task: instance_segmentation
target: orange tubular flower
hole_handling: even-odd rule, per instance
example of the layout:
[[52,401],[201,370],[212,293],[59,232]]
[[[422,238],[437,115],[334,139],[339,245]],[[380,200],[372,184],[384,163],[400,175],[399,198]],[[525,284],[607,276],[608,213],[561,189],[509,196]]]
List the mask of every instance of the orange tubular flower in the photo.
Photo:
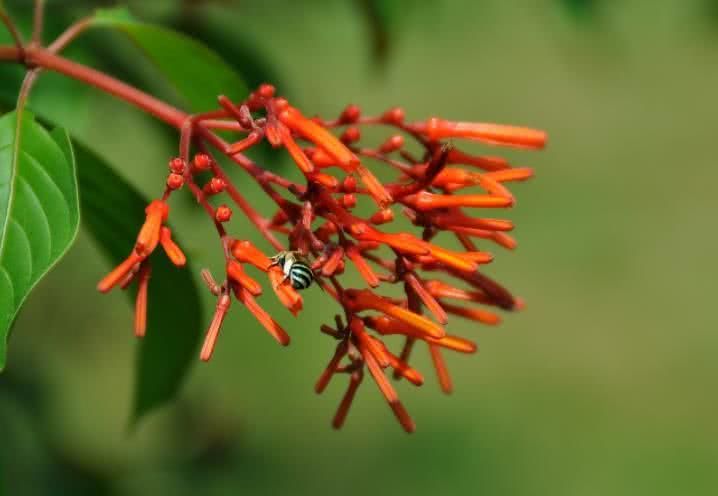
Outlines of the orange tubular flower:
[[291,129],[302,135],[314,143],[335,159],[337,163],[347,170],[352,171],[359,164],[359,160],[346,146],[327,130],[315,122],[305,118],[296,108],[290,107],[279,114],[279,120]]
[[266,272],[268,270],[271,263],[270,259],[250,242],[248,241],[235,241],[232,246],[232,254],[237,261],[249,263],[261,270]]
[[[220,108],[192,116],[182,127],[179,156],[171,159],[162,197],[146,206],[146,218],[130,255],[97,284],[102,293],[137,282],[134,327],[137,337],[146,333],[150,271],[149,256],[159,246],[178,268],[187,265],[187,258],[173,240],[167,223],[169,199],[183,188],[190,191],[217,231],[225,270],[219,283],[205,269],[201,274],[217,303],[199,356],[204,362],[211,359],[227,314],[235,298],[280,345],[289,345],[290,335],[258,302],[268,283],[281,303],[296,317],[307,299],[323,299],[312,308],[324,308],[325,300],[334,300],[340,309],[333,325],[323,324],[320,330],[338,343],[315,384],[317,394],[326,390],[339,374],[346,374],[349,381],[331,423],[335,428],[342,427],[365,375],[370,377],[382,393],[403,429],[411,433],[416,426],[398,397],[387,373],[421,387],[424,375],[412,365],[411,350],[426,344],[442,391],[449,393],[454,389],[446,350],[471,355],[479,349],[473,341],[445,331],[464,318],[475,324],[496,325],[501,321],[500,312],[521,310],[524,302],[482,271],[494,258],[488,247],[515,248],[514,223],[495,212],[516,205],[510,186],[533,176],[533,169],[513,166],[504,157],[466,153],[453,140],[466,139],[488,144],[530,149],[542,149],[548,140],[544,131],[504,125],[451,121],[435,117],[407,124],[404,110],[398,106],[374,115],[365,115],[357,105],[348,105],[336,119],[308,118],[275,91],[274,87],[264,83],[241,102],[219,96]],[[287,178],[244,155],[247,151],[266,140],[273,147],[284,147],[301,172],[300,180]],[[224,168],[227,160],[239,166],[272,203],[274,211],[261,213],[246,199]],[[272,251],[231,234],[233,216],[244,214]],[[403,336],[404,344],[396,351],[384,342],[384,336]],[[369,146],[362,140],[383,130],[385,134]],[[380,207],[368,213],[366,208],[371,200]],[[358,281],[358,287],[345,286],[348,280]],[[394,292],[377,289],[394,284]],[[256,278],[257,269],[267,277]]]
[[285,278],[285,275],[280,268],[275,266],[268,271],[268,275],[273,288],[277,296],[283,305],[295,316],[300,312],[303,306],[303,302],[302,298],[296,290],[292,286],[289,280]]
[[276,341],[283,346],[289,345],[290,341],[290,337],[278,323],[263,309],[259,306],[253,296],[244,288],[239,288],[236,292],[236,296],[263,326]]
[[135,321],[134,328],[136,337],[143,338],[146,332],[148,289],[149,280],[151,271],[148,258],[159,244],[161,244],[170,261],[179,267],[185,266],[186,258],[184,254],[171,238],[171,230],[162,225],[168,218],[169,208],[163,200],[155,200],[148,205],[145,210],[147,217],[139,233],[133,250],[128,257],[98,283],[97,288],[100,292],[107,293],[120,283],[124,290],[134,279],[138,281],[138,288],[135,307]]
[[529,128],[482,123],[460,122],[454,122],[432,117],[424,123],[416,123],[409,128],[424,135],[430,140],[435,141],[447,138],[465,138],[478,140],[490,144],[538,149],[545,147],[547,139],[545,132]]
[[403,198],[404,203],[420,211],[457,207],[494,208],[504,208],[513,206],[513,198],[509,198],[501,196],[487,195],[475,194],[477,195],[441,195],[423,191],[423,192]]
[[500,157],[488,156],[473,156],[465,153],[457,149],[453,149],[449,151],[448,159],[448,163],[451,164],[470,165],[488,171],[496,171],[508,169],[511,167],[508,161]]
[[356,313],[369,309],[376,310],[403,322],[410,326],[423,335],[438,338],[445,336],[445,331],[441,326],[434,323],[424,317],[389,302],[388,300],[377,295],[368,290],[348,290],[344,292],[344,303],[347,308]]

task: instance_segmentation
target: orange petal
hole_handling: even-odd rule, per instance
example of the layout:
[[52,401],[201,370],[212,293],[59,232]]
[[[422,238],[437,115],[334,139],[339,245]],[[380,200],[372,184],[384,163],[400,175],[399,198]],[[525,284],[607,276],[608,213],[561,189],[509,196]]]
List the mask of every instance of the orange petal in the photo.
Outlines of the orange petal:
[[463,317],[467,319],[476,321],[491,325],[495,325],[499,323],[501,319],[497,314],[489,311],[477,308],[469,308],[452,305],[452,304],[445,303],[441,306],[449,313]]
[[435,280],[427,281],[424,284],[428,291],[436,298],[452,298],[461,300],[472,301],[480,303],[490,303],[490,300],[484,292],[474,291],[468,291],[451,286],[441,281]]
[[429,345],[429,349],[436,372],[439,379],[440,387],[444,393],[449,394],[453,391],[453,384],[440,349],[434,345]]
[[432,141],[447,138],[466,138],[478,140],[490,144],[539,149],[545,146],[547,139],[546,132],[530,128],[495,124],[467,122],[455,122],[434,118],[429,118],[424,125],[419,124],[414,127],[417,131],[422,132]]
[[[405,363],[408,363],[409,358],[413,349],[414,344],[416,340],[415,338],[406,336],[406,338],[400,354],[399,359],[400,360]],[[393,377],[397,380],[403,376],[395,370]],[[380,317],[386,319],[390,319],[387,317]]]
[[160,242],[165,252],[172,263],[179,267],[183,267],[186,263],[186,257],[182,251],[178,246],[171,238],[171,230],[167,227],[161,227]]
[[240,263],[234,260],[230,260],[226,266],[226,271],[229,278],[235,281],[248,290],[253,296],[257,296],[262,293],[262,289],[261,285],[246,273]]
[[407,379],[413,384],[417,386],[423,385],[424,379],[421,373],[411,367],[406,363],[398,358],[387,350],[384,350],[389,360],[389,364],[399,376]]
[[350,383],[342,399],[332,422],[332,426],[336,429],[341,428],[344,423],[350,407],[355,396],[357,390],[363,379],[363,373],[359,370],[352,373],[350,377]]
[[367,237],[384,243],[404,254],[411,255],[424,255],[430,253],[430,244],[417,238],[413,235],[408,233],[396,233],[398,234],[380,233],[377,231],[367,236]]
[[381,368],[373,356],[368,353],[363,353],[364,359],[368,369],[398,420],[406,432],[410,433],[415,430],[415,424],[399,400],[396,392],[385,376]]
[[533,170],[530,168],[512,168],[514,169],[509,169],[492,172],[487,175],[493,178],[496,182],[518,181],[522,181],[528,179],[533,176]]
[[100,292],[106,293],[123,280],[135,267],[139,263],[145,259],[133,251],[128,258],[123,261],[98,283],[97,288]]
[[368,317],[364,319],[367,325],[378,332],[383,335],[401,334],[408,336],[400,357],[402,361],[406,362],[414,342],[415,338],[421,339],[429,343],[459,352],[469,354],[477,351],[477,347],[475,343],[466,339],[457,336],[447,335],[441,338],[433,338],[417,333],[414,329],[403,323],[389,317],[383,316],[377,317]]
[[327,276],[333,275],[336,271],[344,255],[344,249],[340,247],[336,247],[323,265],[321,271],[322,275]]
[[347,352],[347,341],[342,341],[337,346],[334,354],[332,358],[315,385],[315,392],[319,394],[323,392],[334,374],[340,362]]
[[353,318],[349,325],[353,334],[358,341],[360,346],[372,354],[382,368],[389,366],[389,359],[382,344],[376,340],[375,340],[365,332],[363,321],[357,318]]
[[372,287],[376,287],[380,285],[380,281],[376,274],[358,249],[356,245],[352,244],[346,250],[347,257],[353,262],[363,279]]
[[333,176],[319,172],[310,175],[309,179],[333,191],[338,189],[340,183],[338,179]]
[[395,318],[403,322],[423,334],[438,338],[445,336],[444,328],[422,316],[391,303],[387,300],[375,294],[368,290],[347,290],[344,292],[345,300],[345,304],[351,309],[358,311],[366,309],[373,309]]
[[252,131],[243,139],[230,145],[227,151],[228,155],[233,155],[242,152],[258,143],[262,139],[262,134],[256,131]]
[[[445,249],[431,243],[431,256],[437,261],[443,264],[464,272],[473,272],[479,269],[477,264],[479,263],[466,253],[455,252]],[[482,254],[481,263],[486,263],[492,259],[491,254],[480,252],[473,252]]]
[[492,239],[500,245],[508,249],[512,250],[516,248],[517,244],[516,240],[511,236],[502,232],[496,232],[492,234]]
[[424,211],[442,208],[466,207],[481,208],[503,208],[512,206],[514,202],[513,198],[509,198],[501,196],[479,194],[473,195],[441,195],[424,191],[402,198],[402,202],[415,208],[420,211]]
[[142,263],[138,276],[138,289],[136,297],[134,331],[135,329],[135,336],[140,338],[145,336],[146,330],[147,311],[148,287],[151,271],[149,263]]
[[466,154],[455,148],[449,150],[448,161],[449,164],[455,164],[470,165],[489,171],[497,171],[509,168],[510,166],[509,162],[501,157],[483,156],[474,156]]
[[244,288],[241,286],[237,292],[237,296],[247,308],[254,316],[265,328],[281,345],[286,346],[290,343],[290,337],[274,319],[259,305],[251,294]]
[[337,165],[336,159],[321,148],[317,148],[312,150],[310,156],[311,160],[316,167],[323,168],[331,166]]
[[135,249],[139,255],[148,256],[156,247],[160,239],[160,229],[163,222],[167,220],[169,208],[165,202],[160,200],[154,200],[146,207],[145,211],[147,215],[146,219],[139,233]]
[[470,354],[476,352],[478,348],[474,342],[457,336],[448,335],[439,339],[426,339],[427,342],[433,345],[438,346],[462,353]]
[[404,280],[421,300],[426,307],[434,316],[438,322],[445,325],[449,320],[446,313],[437,300],[429,293],[421,282],[415,275],[410,273],[405,276]]
[[299,294],[292,286],[288,279],[285,279],[285,275],[280,267],[274,266],[269,270],[268,275],[275,293],[283,305],[288,308],[295,317],[303,307],[303,299]]
[[282,142],[294,161],[302,172],[305,174],[311,174],[314,170],[314,165],[304,153],[299,145],[293,139],[289,130],[284,126],[280,124],[278,128],[279,134]]
[[392,204],[393,200],[392,196],[373,174],[361,164],[357,164],[355,168],[357,174],[362,182],[365,186],[372,197],[382,210]]
[[237,240],[233,244],[231,250],[234,257],[241,262],[247,262],[266,272],[268,270],[271,263],[270,259],[250,242]]
[[216,307],[214,315],[206,334],[204,343],[200,353],[200,359],[203,361],[209,361],[213,353],[220,330],[223,322],[229,309],[231,302],[229,295],[224,294],[219,297]]
[[279,114],[279,119],[291,129],[297,132],[320,147],[331,156],[334,157],[341,166],[352,169],[360,163],[356,156],[340,141],[332,134],[323,127],[315,122],[304,117],[296,108],[289,107]]

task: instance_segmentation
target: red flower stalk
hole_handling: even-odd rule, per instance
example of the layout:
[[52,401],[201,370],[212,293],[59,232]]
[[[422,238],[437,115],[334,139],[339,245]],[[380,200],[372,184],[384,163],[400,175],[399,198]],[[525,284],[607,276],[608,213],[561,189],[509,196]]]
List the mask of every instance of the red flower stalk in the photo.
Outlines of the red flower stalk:
[[[320,330],[339,342],[314,388],[319,393],[326,390],[335,374],[347,373],[350,382],[331,424],[338,428],[344,424],[357,390],[367,370],[407,433],[416,428],[385,372],[421,387],[425,379],[411,364],[411,350],[421,341],[428,346],[442,391],[451,392],[454,388],[442,349],[472,355],[478,348],[473,341],[445,332],[460,317],[482,325],[495,325],[501,320],[497,310],[518,310],[523,303],[482,271],[482,265],[494,260],[485,243],[489,241],[510,249],[517,243],[508,233],[515,224],[495,215],[497,209],[511,208],[516,202],[506,183],[526,180],[534,174],[529,168],[513,168],[503,157],[468,154],[446,139],[467,139],[495,145],[541,149],[547,140],[543,131],[501,125],[447,121],[434,117],[418,122],[406,122],[405,111],[398,106],[376,116],[364,116],[357,105],[348,105],[336,119],[308,118],[286,100],[277,96],[272,85],[262,85],[244,101],[234,102],[220,95],[220,108],[188,119],[182,127],[179,158],[171,160],[163,197],[147,206],[147,217],[130,256],[98,284],[101,292],[138,280],[135,332],[143,336],[146,325],[147,289],[150,273],[147,259],[159,243],[175,265],[185,265],[185,257],[173,241],[166,225],[169,196],[186,185],[217,229],[225,265],[224,277],[218,284],[206,270],[202,275],[218,301],[199,358],[210,360],[233,297],[283,346],[291,340],[278,321],[259,305],[266,283],[294,317],[303,309],[304,298],[333,298],[347,319],[335,318],[335,328],[324,324]],[[291,181],[250,160],[244,152],[266,139],[274,147],[284,147],[303,175],[302,183]],[[221,154],[245,171],[278,208],[266,216],[257,212],[222,168],[215,154]],[[228,234],[233,209],[221,201],[233,202],[272,247],[267,250]],[[360,145],[364,127],[388,128],[388,134],[374,146]],[[404,335],[405,345],[394,354],[381,339],[386,335]],[[368,197],[380,207],[365,218],[357,207]],[[345,271],[356,269],[359,287],[344,287]],[[373,172],[380,169],[397,172],[392,182],[381,183]],[[383,286],[401,283],[400,296],[384,296]],[[395,227],[400,214],[409,219],[411,231]],[[419,157],[408,151],[408,141],[414,141],[423,150]],[[237,135],[228,143],[213,130]],[[446,244],[446,234],[456,239],[462,249]],[[264,282],[248,271],[267,274]],[[486,218],[480,209],[491,209],[492,215]],[[324,291],[311,290],[313,282]]]

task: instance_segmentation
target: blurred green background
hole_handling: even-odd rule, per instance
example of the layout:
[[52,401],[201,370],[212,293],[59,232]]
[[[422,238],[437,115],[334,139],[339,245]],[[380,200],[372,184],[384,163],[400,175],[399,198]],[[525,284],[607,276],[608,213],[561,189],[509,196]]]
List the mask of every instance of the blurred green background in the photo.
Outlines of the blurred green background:
[[[383,63],[372,57],[372,34],[357,1],[270,1],[212,2],[180,22],[172,2],[134,2],[137,16],[186,27],[210,26],[216,47],[245,49],[275,76],[280,90],[307,112],[333,116],[351,101],[371,114],[401,103],[412,120],[436,114],[449,118],[528,125],[549,131],[550,145],[544,153],[507,152],[515,163],[536,168],[535,180],[515,186],[518,250],[499,254],[487,271],[527,300],[526,311],[506,317],[501,328],[479,327],[454,319],[451,330],[478,340],[482,352],[473,356],[447,355],[457,389],[451,397],[440,393],[425,349],[416,352],[417,366],[428,378],[423,388],[396,385],[419,430],[409,437],[400,429],[374,385],[367,382],[360,390],[344,429],[336,432],[328,425],[344,388],[344,380],[333,382],[323,396],[311,391],[335,344],[317,331],[328,315],[319,290],[305,294],[306,311],[295,322],[285,310],[271,306],[294,339],[290,348],[279,348],[244,311],[231,312],[212,361],[194,366],[177,402],[146,418],[132,436],[127,433],[135,343],[131,329],[131,309],[120,294],[99,295],[94,284],[109,268],[86,234],[32,295],[13,331],[7,371],[0,377],[0,481],[6,494],[177,494],[363,494],[610,495],[715,494],[718,483],[718,318],[714,311],[717,237],[708,216],[718,208],[714,187],[718,172],[714,149],[718,127],[718,25],[710,2],[684,0],[593,2],[595,12],[567,9],[556,1],[449,0],[436,2],[398,2],[400,14],[390,23],[389,50]],[[86,106],[58,100],[80,134],[148,195],[156,193],[174,146],[168,132],[130,108],[98,94]],[[218,244],[200,213],[188,202],[176,206],[175,224],[198,266],[220,267]],[[72,18],[86,6],[50,1],[50,7]],[[52,74],[38,84],[38,93],[65,82]],[[239,218],[232,229],[256,239],[250,227]],[[253,190],[252,201],[268,212],[267,200]],[[128,77],[141,79],[143,66],[134,64]],[[283,167],[283,159],[272,158],[272,167]],[[117,57],[133,57],[130,46]]]

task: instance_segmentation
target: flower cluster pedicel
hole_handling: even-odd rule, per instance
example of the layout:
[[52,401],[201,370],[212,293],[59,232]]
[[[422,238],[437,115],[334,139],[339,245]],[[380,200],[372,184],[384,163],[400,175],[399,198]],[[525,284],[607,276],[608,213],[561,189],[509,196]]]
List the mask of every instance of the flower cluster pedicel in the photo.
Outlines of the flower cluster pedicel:
[[[453,142],[462,138],[492,145],[539,149],[546,144],[545,133],[533,129],[481,123],[455,122],[433,117],[421,122],[406,122],[402,108],[392,108],[378,116],[363,116],[359,107],[350,104],[336,119],[309,118],[280,96],[271,85],[262,85],[241,103],[219,96],[219,109],[190,117],[182,128],[179,156],[171,160],[164,195],[147,206],[147,219],[128,258],[99,283],[98,290],[105,292],[118,285],[124,288],[134,281],[138,284],[135,333],[144,336],[150,269],[148,257],[159,243],[172,262],[181,267],[186,261],[165,225],[170,211],[167,203],[172,193],[186,186],[216,226],[227,269],[219,283],[205,270],[201,275],[218,301],[199,358],[210,360],[225,317],[235,299],[282,345],[290,344],[290,336],[258,303],[265,285],[295,317],[303,308],[303,298],[277,261],[276,252],[294,253],[311,264],[312,278],[325,291],[310,293],[313,298],[333,298],[341,309],[333,325],[322,325],[321,331],[337,340],[336,350],[314,388],[321,393],[336,374],[347,374],[350,382],[332,423],[339,428],[344,422],[356,391],[368,371],[404,429],[410,433],[416,427],[387,376],[387,370],[419,387],[424,377],[410,365],[411,351],[418,340],[427,344],[442,390],[450,392],[453,386],[442,354],[444,350],[473,354],[477,348],[475,342],[446,333],[446,326],[454,316],[489,325],[499,323],[498,309],[510,311],[520,308],[521,302],[497,282],[482,273],[481,266],[492,261],[492,255],[477,246],[486,240],[508,249],[515,248],[512,221],[479,215],[478,209],[505,209],[516,202],[505,183],[531,178],[531,168],[513,168],[501,157],[472,155],[459,150]],[[210,150],[217,150],[245,171],[276,204],[276,211],[265,217],[255,210],[222,169]],[[287,151],[305,179],[296,183],[258,165],[242,153],[264,140]],[[228,234],[224,224],[232,218],[233,209],[214,196],[235,205],[259,231],[275,252],[265,253],[249,241]],[[362,128],[371,126],[389,130],[387,138],[374,147],[362,145]],[[349,288],[342,284],[341,277],[350,267],[360,275],[365,287]],[[392,353],[381,338],[386,335],[403,335],[404,347]],[[370,198],[376,210],[366,218],[354,212],[362,197]],[[415,228],[413,233],[391,229],[398,216],[405,216]],[[390,297],[381,294],[381,285],[400,285],[401,297]],[[393,181],[381,182],[372,172],[382,168],[395,172]],[[266,275],[264,286],[244,269],[250,264]],[[220,130],[238,135],[234,142],[227,142],[214,132]],[[459,241],[462,250],[442,246],[452,237]],[[407,140],[416,142],[422,151],[418,154],[408,151]]]

